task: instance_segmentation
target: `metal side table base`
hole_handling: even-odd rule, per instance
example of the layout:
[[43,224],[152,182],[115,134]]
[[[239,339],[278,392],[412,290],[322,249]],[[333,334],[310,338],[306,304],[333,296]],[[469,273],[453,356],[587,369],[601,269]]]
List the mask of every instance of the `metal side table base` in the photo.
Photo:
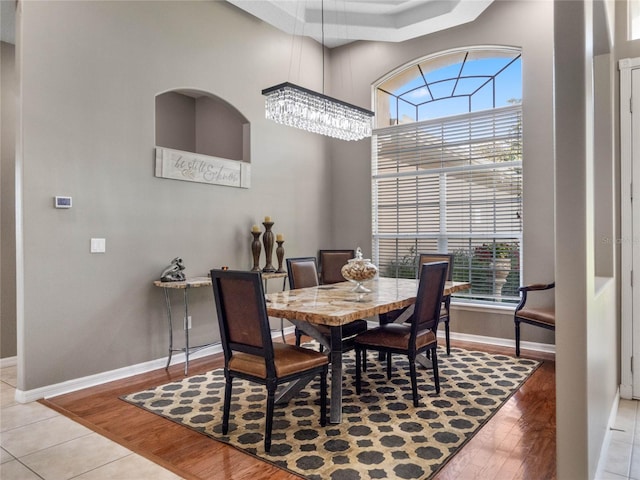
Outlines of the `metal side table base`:
[[[155,286],[163,288],[165,300],[169,332],[169,347],[167,363],[165,367],[165,371],[169,368],[172,358],[174,352],[184,352],[185,356],[184,375],[188,375],[190,355],[204,348],[214,345],[214,343],[210,343],[194,346],[190,345],[188,320],[189,316],[188,293],[189,289],[203,286],[212,285],[209,278],[201,277],[179,282],[168,282],[164,283],[159,281],[154,282]],[[183,289],[184,315],[183,328],[185,340],[185,344],[184,348],[174,348],[172,310],[169,292],[170,289]]]

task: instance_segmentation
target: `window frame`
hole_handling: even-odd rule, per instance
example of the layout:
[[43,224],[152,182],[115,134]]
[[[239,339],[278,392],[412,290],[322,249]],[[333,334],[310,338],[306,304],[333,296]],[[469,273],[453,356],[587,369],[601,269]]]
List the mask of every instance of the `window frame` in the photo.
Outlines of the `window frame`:
[[628,0],[627,4],[628,10],[627,14],[628,18],[628,41],[640,40],[640,0]]
[[[414,269],[406,268],[401,274],[399,268],[395,269],[395,276],[414,276],[417,272],[415,257],[427,250],[419,245],[430,245],[429,252],[454,253],[450,247],[454,238],[468,242],[467,278],[462,278],[462,271],[454,264],[454,280],[468,281],[479,278],[480,269],[490,276],[492,294],[481,295],[473,292],[460,292],[455,295],[457,299],[470,303],[492,305],[512,304],[518,301],[517,287],[521,284],[521,266],[523,224],[521,215],[523,186],[522,171],[522,103],[514,105],[427,120],[406,123],[400,122],[375,129],[372,138],[372,244],[373,258],[380,268],[382,276],[393,274],[389,264],[381,263],[381,241],[395,241],[395,265],[412,265]],[[421,233],[418,220],[414,231],[404,234],[398,227],[394,233],[380,231],[380,207],[379,182],[381,178],[426,178],[429,174],[419,174],[418,170],[392,174],[379,172],[378,160],[380,135],[394,130],[420,128],[421,124],[442,123],[455,118],[490,116],[502,110],[517,111],[519,116],[517,141],[520,149],[515,154],[518,158],[507,161],[496,161],[478,165],[465,165],[458,168],[461,172],[477,169],[489,171],[499,168],[520,172],[519,190],[515,195],[520,198],[514,204],[518,210],[519,226],[515,231],[498,231],[471,233],[473,222],[469,220],[468,232],[462,234],[448,233],[445,222],[440,218],[438,232]],[[392,71],[373,85],[372,97],[374,111],[378,112],[378,89],[386,81],[402,74],[411,68],[442,56],[473,50],[498,51],[508,51],[519,54],[515,59],[521,59],[521,48],[483,46],[442,52],[415,60]],[[505,244],[516,247],[504,255],[510,259],[509,288],[495,296],[495,281],[501,269],[496,260]],[[447,215],[446,194],[444,176],[457,168],[445,165],[438,181],[440,215]],[[405,246],[414,242],[414,247],[403,255],[398,246],[402,240]],[[480,258],[490,252],[491,262],[480,265]],[[416,181],[416,212],[419,204],[420,188]],[[393,250],[393,244],[386,244],[385,248]],[[405,160],[397,160],[398,166]],[[432,168],[433,172],[437,172],[438,168]],[[492,153],[499,152],[497,147]],[[474,142],[469,139],[469,146]]]

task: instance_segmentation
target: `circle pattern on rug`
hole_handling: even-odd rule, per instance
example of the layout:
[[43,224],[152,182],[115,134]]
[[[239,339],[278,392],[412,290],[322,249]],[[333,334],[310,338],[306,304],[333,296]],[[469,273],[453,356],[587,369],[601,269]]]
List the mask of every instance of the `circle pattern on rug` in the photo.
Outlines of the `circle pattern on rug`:
[[[286,405],[275,405],[271,452],[265,453],[263,448],[266,399],[266,388],[236,378],[233,384],[229,430],[227,436],[221,433],[225,380],[221,369],[122,397],[126,401],[253,454],[264,460],[309,479],[357,480],[369,478],[400,479],[427,479],[440,469],[480,428],[538,367],[538,361],[453,348],[449,356],[441,349],[439,356],[441,391],[436,396],[431,371],[421,367],[417,367],[420,401],[417,409],[413,405],[407,357],[394,356],[391,380],[386,378],[386,362],[378,361],[376,352],[370,352],[367,361],[367,371],[362,373],[362,394],[355,394],[355,364],[353,352],[345,353],[343,360],[343,423],[321,427],[319,423],[319,382],[318,377]],[[307,343],[308,348],[318,347]]]

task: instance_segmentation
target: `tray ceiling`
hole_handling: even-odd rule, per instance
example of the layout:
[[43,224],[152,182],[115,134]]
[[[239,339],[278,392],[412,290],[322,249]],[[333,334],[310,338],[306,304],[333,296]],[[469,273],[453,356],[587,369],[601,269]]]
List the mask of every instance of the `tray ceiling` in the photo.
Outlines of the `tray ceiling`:
[[287,0],[226,0],[230,3],[260,19],[289,34],[309,36],[322,44],[322,27],[324,23],[324,45],[331,48],[359,40],[399,42],[474,21],[494,0]]

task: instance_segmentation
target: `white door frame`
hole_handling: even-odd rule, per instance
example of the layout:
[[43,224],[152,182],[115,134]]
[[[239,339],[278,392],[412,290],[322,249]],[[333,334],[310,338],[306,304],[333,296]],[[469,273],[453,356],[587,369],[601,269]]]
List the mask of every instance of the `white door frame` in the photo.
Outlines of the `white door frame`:
[[[634,223],[640,231],[640,167],[633,169],[633,153],[632,144],[633,140],[632,123],[632,71],[637,68],[640,72],[640,58],[624,59],[619,61],[620,79],[620,121],[621,183],[620,187],[621,195],[621,270],[621,373],[620,396],[626,399],[640,397],[640,382],[636,382],[636,395],[634,395],[633,367],[634,335],[634,330],[640,330],[640,316],[634,329],[633,315],[634,295],[632,284],[632,274],[633,270],[635,238],[634,233]],[[636,284],[640,286],[640,259],[640,255],[635,255],[636,271]],[[636,115],[640,114],[640,98],[633,98]],[[633,190],[637,191],[635,203],[639,205],[636,209],[635,220],[632,205]],[[640,367],[635,367],[636,375],[640,375]],[[636,295],[640,296],[640,288],[636,288]]]

